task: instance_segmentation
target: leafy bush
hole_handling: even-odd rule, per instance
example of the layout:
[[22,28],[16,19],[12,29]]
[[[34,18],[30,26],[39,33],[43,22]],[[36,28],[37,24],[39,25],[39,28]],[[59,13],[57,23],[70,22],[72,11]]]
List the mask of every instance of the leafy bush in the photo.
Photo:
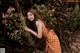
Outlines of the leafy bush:
[[42,18],[45,22],[47,26],[47,27],[52,28],[54,27],[55,20],[54,16],[55,12],[55,9],[51,9],[50,6],[47,6],[43,4],[41,5],[36,5],[35,3],[35,7],[38,13],[41,17],[41,20]]
[[[7,14],[3,13],[2,16],[3,19],[2,22],[4,24],[5,28],[6,31],[5,32],[6,34],[4,35],[6,35],[12,40],[13,40],[17,41],[21,43],[21,36],[25,34],[23,34],[24,32],[24,31],[22,27],[22,25],[17,13],[13,13]],[[5,17],[6,16],[8,17]]]

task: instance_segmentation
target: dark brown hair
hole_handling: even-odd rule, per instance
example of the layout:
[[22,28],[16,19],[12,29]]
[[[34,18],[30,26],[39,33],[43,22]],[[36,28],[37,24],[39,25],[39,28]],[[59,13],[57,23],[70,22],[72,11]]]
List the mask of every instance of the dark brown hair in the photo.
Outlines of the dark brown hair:
[[42,20],[40,16],[36,11],[35,9],[31,8],[32,9],[28,9],[27,12],[29,12],[33,13],[35,17],[34,20],[35,21],[39,19]]
[[38,19],[42,21],[45,25],[47,27],[45,22],[41,19],[41,16],[37,13],[35,9],[31,8],[32,9],[28,9],[27,12],[29,12],[33,13],[35,17],[33,21],[30,21],[34,23],[38,20]]

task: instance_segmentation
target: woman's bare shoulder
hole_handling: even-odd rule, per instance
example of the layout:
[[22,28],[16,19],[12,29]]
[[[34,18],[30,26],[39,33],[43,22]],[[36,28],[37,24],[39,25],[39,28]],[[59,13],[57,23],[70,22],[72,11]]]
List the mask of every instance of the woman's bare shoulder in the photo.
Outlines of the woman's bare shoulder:
[[36,25],[38,26],[42,26],[42,23],[40,21],[36,21]]

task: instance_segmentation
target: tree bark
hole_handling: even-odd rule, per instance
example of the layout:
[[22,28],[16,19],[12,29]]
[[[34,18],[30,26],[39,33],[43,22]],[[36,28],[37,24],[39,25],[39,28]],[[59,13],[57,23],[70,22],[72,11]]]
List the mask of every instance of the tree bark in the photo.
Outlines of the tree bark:
[[[24,26],[27,26],[25,22],[25,20],[22,12],[21,7],[19,4],[19,0],[14,0],[16,5],[19,16],[20,20],[21,20],[21,24]],[[34,47],[35,43],[32,39],[32,36],[29,34],[31,33],[25,32],[25,37],[29,38],[28,39],[28,41],[32,47],[33,45]]]

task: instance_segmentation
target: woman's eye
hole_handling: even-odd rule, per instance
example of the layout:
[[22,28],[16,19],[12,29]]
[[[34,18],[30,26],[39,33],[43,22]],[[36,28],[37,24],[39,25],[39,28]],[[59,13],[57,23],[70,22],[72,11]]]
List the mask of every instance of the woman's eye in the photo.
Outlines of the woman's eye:
[[32,14],[29,15],[32,16]]

